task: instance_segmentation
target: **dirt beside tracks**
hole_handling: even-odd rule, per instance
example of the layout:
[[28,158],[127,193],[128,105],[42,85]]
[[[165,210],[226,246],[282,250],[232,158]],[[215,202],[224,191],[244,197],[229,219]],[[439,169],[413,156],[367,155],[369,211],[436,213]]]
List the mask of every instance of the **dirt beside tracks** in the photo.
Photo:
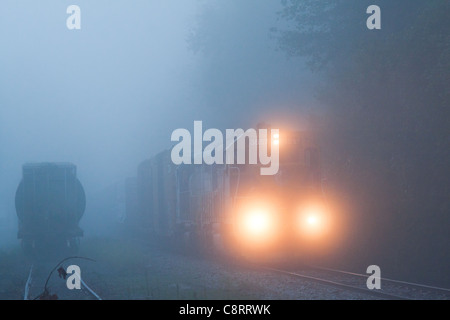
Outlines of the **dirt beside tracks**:
[[[66,268],[72,264],[80,265],[82,278],[94,292],[103,299],[230,299],[236,300],[253,299],[367,299],[371,297],[329,287],[279,274],[258,270],[235,263],[212,258],[174,253],[167,250],[158,249],[146,243],[129,240],[104,238],[82,240],[80,252],[76,255],[95,259],[95,262],[74,258],[62,264]],[[50,272],[59,261],[61,257],[36,260],[26,259],[18,246],[0,250],[0,299],[23,299],[25,286],[32,263],[34,268],[29,298],[37,297],[43,290],[44,284]],[[50,291],[61,299],[96,299],[93,295],[85,290],[67,290],[66,282],[55,273],[51,276],[48,287]]]

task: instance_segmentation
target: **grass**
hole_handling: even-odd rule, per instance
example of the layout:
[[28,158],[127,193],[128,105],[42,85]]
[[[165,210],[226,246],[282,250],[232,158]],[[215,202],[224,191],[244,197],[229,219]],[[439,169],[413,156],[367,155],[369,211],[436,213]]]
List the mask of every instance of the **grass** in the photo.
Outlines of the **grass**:
[[23,254],[19,245],[0,249],[0,299],[23,299],[23,289],[26,279],[23,275],[29,267],[29,263]]
[[[195,268],[199,265],[202,269],[209,270],[203,263],[189,257],[173,256],[166,252],[152,249],[149,245],[138,244],[130,240],[114,238],[90,238],[82,240],[78,256],[94,259],[95,262],[75,259],[65,263],[66,268],[70,262],[79,265],[82,271],[82,277],[92,289],[104,299],[194,299],[249,299],[256,298],[247,292],[257,292],[257,288],[251,288],[245,284],[238,284],[226,273],[217,272],[211,276],[208,270],[209,278]],[[6,249],[0,250],[0,299],[23,299],[23,291],[31,263],[23,254],[19,245]],[[40,265],[43,275],[47,275],[49,270],[54,266],[54,262],[45,263]],[[55,283],[60,283],[58,277],[54,276]]]
[[200,277],[191,273],[192,266],[175,265],[167,266],[157,258],[166,254],[154,250],[148,247],[129,240],[97,238],[85,240],[81,245],[80,255],[95,259],[97,266],[103,268],[102,272],[97,272],[95,280],[105,298],[118,299],[225,299],[240,299],[253,298],[243,293],[243,289],[229,284],[233,281],[222,275],[216,280],[219,284],[218,288],[210,286]]

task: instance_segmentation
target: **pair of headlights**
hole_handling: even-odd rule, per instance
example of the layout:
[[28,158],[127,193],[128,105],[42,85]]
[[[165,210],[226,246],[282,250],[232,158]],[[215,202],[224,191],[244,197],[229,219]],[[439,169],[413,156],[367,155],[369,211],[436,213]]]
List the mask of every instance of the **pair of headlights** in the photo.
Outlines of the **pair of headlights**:
[[277,215],[275,211],[267,207],[246,208],[239,216],[238,221],[238,229],[241,235],[252,241],[260,242],[263,240],[269,240],[277,236],[293,231],[299,235],[308,236],[318,236],[326,230],[328,223],[325,210],[320,205],[312,205],[302,208],[291,216],[287,217],[283,217],[286,221],[282,221],[281,217]]

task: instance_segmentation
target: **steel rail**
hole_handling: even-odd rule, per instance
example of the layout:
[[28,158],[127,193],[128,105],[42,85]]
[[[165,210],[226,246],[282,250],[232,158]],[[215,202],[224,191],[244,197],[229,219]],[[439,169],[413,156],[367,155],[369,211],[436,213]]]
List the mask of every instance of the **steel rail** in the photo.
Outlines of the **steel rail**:
[[325,285],[334,287],[345,290],[352,291],[373,296],[384,299],[391,300],[411,300],[411,299],[379,291],[362,288],[333,281],[301,274],[295,272],[278,269],[270,267],[261,267],[266,270],[267,270],[300,278],[308,280]]

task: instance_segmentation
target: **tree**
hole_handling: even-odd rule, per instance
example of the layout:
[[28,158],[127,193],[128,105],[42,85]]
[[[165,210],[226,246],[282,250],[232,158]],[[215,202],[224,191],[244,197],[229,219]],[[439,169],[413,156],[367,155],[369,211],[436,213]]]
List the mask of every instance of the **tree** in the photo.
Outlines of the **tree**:
[[314,71],[320,72],[327,77],[326,86],[321,88],[321,99],[330,106],[330,127],[325,138],[329,146],[335,148],[329,158],[341,160],[331,163],[338,184],[346,185],[346,192],[350,194],[357,210],[364,213],[359,217],[365,240],[361,243],[379,251],[379,256],[405,271],[413,262],[422,273],[432,270],[437,277],[447,277],[450,255],[447,246],[450,242],[449,227],[450,153],[450,109],[450,21],[447,16],[450,8],[450,3],[445,0],[417,1],[376,1],[382,10],[382,30],[370,31],[365,27],[366,9],[373,1],[282,0],[284,8],[279,15],[290,23],[290,28],[277,31],[280,47],[289,55],[305,57]]

